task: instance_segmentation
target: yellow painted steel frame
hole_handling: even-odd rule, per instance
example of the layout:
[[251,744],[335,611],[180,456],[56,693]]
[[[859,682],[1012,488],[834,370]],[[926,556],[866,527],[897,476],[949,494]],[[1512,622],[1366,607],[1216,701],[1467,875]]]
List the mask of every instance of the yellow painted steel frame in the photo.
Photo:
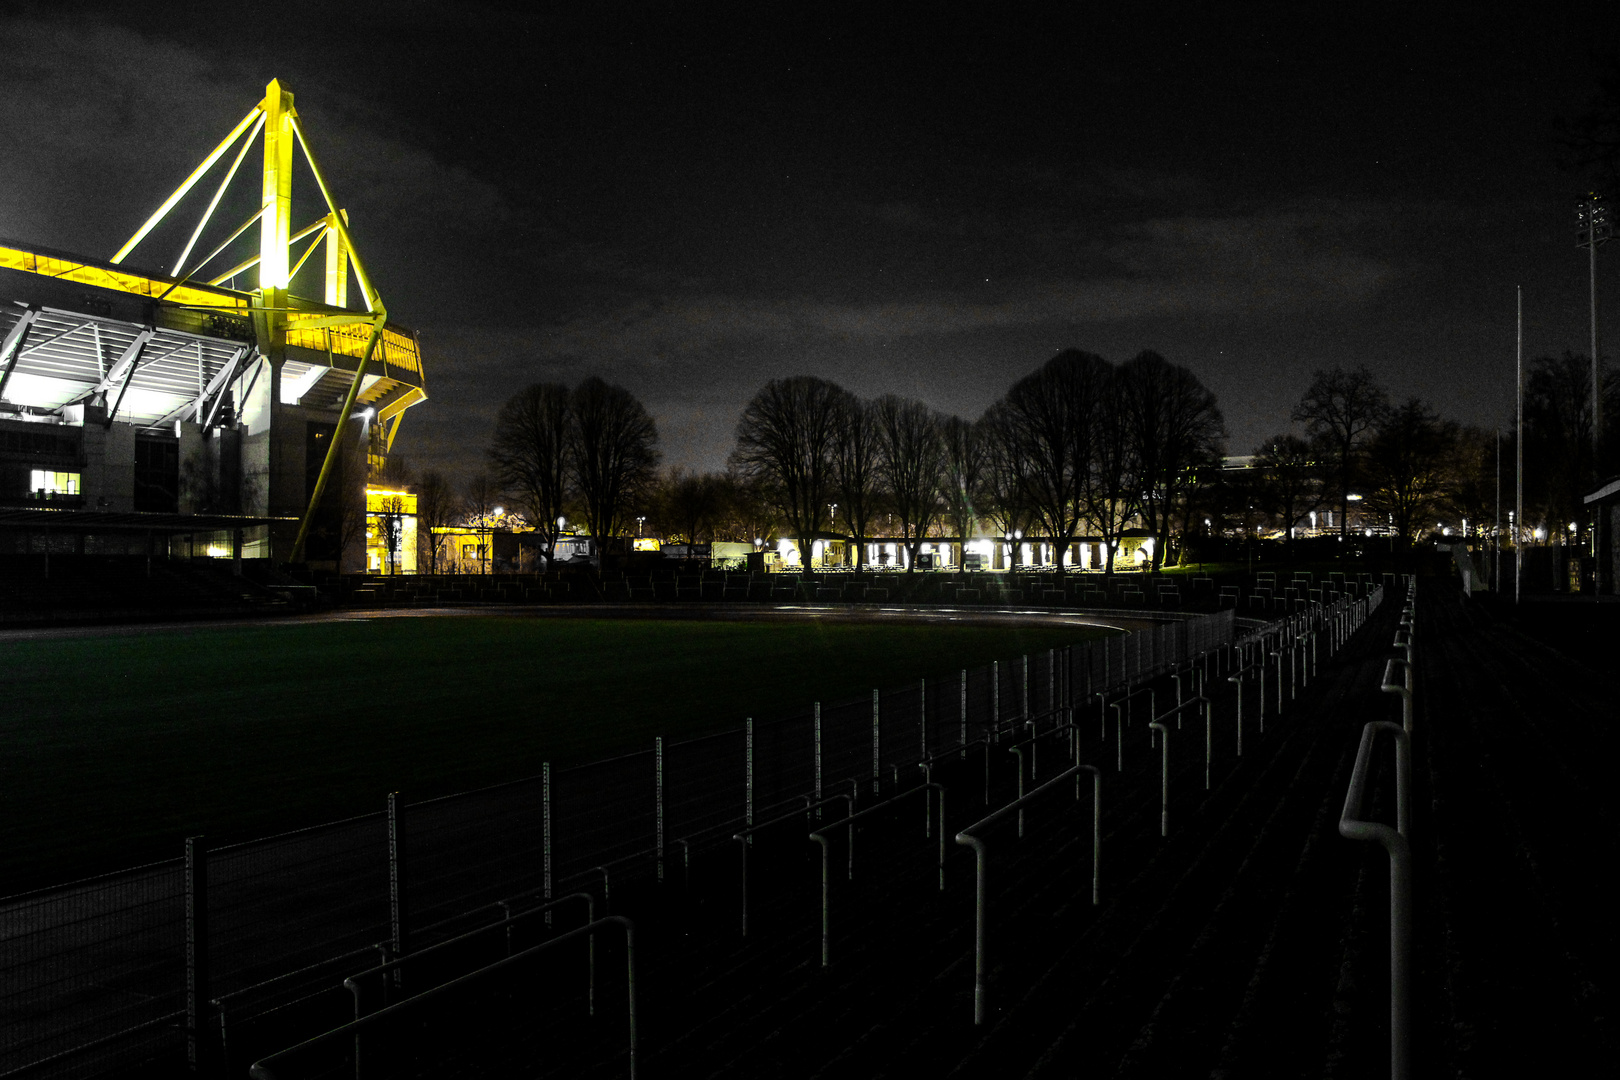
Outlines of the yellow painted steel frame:
[[[387,312],[348,231],[347,213],[338,207],[300,123],[291,94],[275,79],[266,86],[266,94],[110,260],[118,264],[144,239],[240,138],[244,143],[180,255],[173,273],[178,276],[254,140],[262,132],[264,141],[261,209],[165,292],[177,290],[256,222],[260,225],[260,252],[209,283],[216,284],[256,265],[259,269],[260,303],[252,307],[267,333],[263,345],[274,352],[285,345],[290,321],[303,330],[370,322],[366,344],[343,404],[339,422],[301,522],[291,555],[294,562],[301,557],[311,521],[340,450],[347,421],[387,321]],[[326,242],[325,301],[341,308],[347,301],[347,271],[352,268],[368,310],[363,314],[292,319],[287,292],[293,274],[303,265],[323,238]],[[300,147],[328,210],[324,218],[293,235],[291,227],[291,175],[295,143]],[[404,410],[427,396],[416,386],[386,407],[378,422],[388,422],[385,454],[390,449]],[[291,245],[320,231],[293,267],[289,265]]]
[[313,492],[301,522],[289,560],[296,563],[302,556],[305,542],[315,509],[319,504],[332,468],[339,454],[350,411],[354,405],[368,365],[381,333],[385,316],[379,316],[373,325],[364,354],[356,370],[339,415],[339,423],[330,444]]

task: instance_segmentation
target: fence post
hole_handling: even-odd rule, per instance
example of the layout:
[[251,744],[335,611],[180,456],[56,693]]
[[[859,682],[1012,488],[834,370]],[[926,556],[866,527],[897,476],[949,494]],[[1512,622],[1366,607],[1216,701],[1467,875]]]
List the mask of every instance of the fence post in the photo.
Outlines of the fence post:
[[[754,823],[754,720],[750,717],[745,720],[745,825],[751,829]],[[747,839],[748,844],[753,843],[751,834]]]
[[[408,902],[402,814],[403,805],[399,794],[396,790],[387,796],[387,830],[389,865],[389,888],[392,948],[394,957],[403,957],[408,951]],[[400,969],[396,967],[393,971],[394,984],[398,986],[401,979]]]
[[[552,816],[551,789],[551,765],[548,761],[542,763],[542,827],[543,849],[544,898],[548,903],[553,897]],[[547,925],[550,925],[550,912],[547,911]]]
[[1048,690],[1047,709],[1048,713],[1054,713],[1056,709],[1055,693],[1056,665],[1056,648],[1050,648],[1048,658]]
[[1029,695],[1029,656],[1025,653],[1022,658],[1021,669],[1022,667],[1021,708],[1020,720],[1027,722],[1030,718]]
[[999,661],[992,661],[991,669],[992,677],[992,741],[999,741]]
[[880,715],[879,690],[875,689],[872,692],[872,792],[877,795],[880,790],[880,774],[881,766],[880,743]]
[[961,757],[965,760],[967,752],[966,748],[968,741],[968,674],[967,669],[961,669],[960,684],[960,737]]
[[[820,702],[814,702],[813,707],[813,744],[814,790],[815,798],[819,803],[823,794],[823,786],[821,706]],[[818,809],[818,820],[820,815]]]
[[664,879],[664,778],[663,741],[662,737],[655,737],[655,787],[656,805],[655,828],[656,872],[657,881],[662,883]]
[[185,839],[185,929],[187,1054],[189,1070],[196,1075],[213,1075],[213,1042],[205,1032],[208,1027],[207,1011],[210,999],[210,977],[208,919],[208,883],[207,844],[202,836]]
[[919,679],[919,724],[920,746],[920,759],[925,761],[929,758],[927,731],[926,689],[926,679]]

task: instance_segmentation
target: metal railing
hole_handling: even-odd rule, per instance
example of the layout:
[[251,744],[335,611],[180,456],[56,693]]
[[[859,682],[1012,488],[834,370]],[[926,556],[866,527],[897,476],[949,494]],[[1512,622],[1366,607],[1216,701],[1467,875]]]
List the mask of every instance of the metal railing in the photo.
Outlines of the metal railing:
[[[1390,1070],[1392,1080],[1406,1080],[1410,1075],[1411,992],[1411,952],[1413,928],[1412,857],[1410,842],[1411,780],[1411,743],[1413,727],[1413,671],[1411,637],[1415,621],[1416,578],[1409,576],[1406,602],[1402,610],[1396,646],[1405,648],[1406,656],[1387,660],[1379,690],[1397,694],[1402,698],[1402,722],[1373,721],[1364,725],[1339,827],[1340,834],[1350,840],[1379,843],[1388,853],[1390,869]],[[1394,737],[1396,746],[1396,827],[1362,818],[1367,780],[1378,734],[1386,732]],[[1398,673],[1395,665],[1402,665],[1404,672]]]
[[[853,791],[850,795],[836,794],[814,802],[807,796],[803,807],[756,824],[733,835],[732,840],[739,842],[741,853],[741,936],[747,938],[749,923],[749,866],[748,853],[755,835],[764,830],[802,816],[808,817],[811,811],[839,801],[844,801],[848,812],[853,812],[855,805]],[[853,844],[850,848],[850,858],[853,862]]]
[[[514,915],[509,914],[499,922],[491,923],[424,948],[405,956],[391,959],[345,978],[341,984],[353,996],[354,1018],[358,1020],[365,1014],[365,980],[377,976],[385,1004],[389,986],[403,985],[402,973],[405,965],[419,965],[421,960],[486,937],[496,930],[504,932],[508,956],[512,955],[512,929],[517,923],[526,922],[534,916],[547,914],[564,905],[582,901],[586,905],[586,923],[595,922],[595,897],[587,892],[576,892]],[[595,988],[595,942],[593,934],[589,941],[587,968],[587,1013],[594,1016]]]
[[[608,915],[423,992],[265,1057],[250,1066],[249,1075],[255,1080],[285,1080],[292,1075],[285,1071],[292,1060],[334,1043],[344,1043],[359,1036],[365,1029],[379,1027],[430,1002],[436,1002],[451,994],[480,982],[494,973],[532,959],[543,953],[584,936],[592,935],[612,924],[624,928],[626,942],[629,1075],[634,1080],[637,1070],[637,1018],[635,984],[634,924],[627,917]],[[354,1062],[356,1080],[364,1080],[358,1056]]]
[[[910,769],[983,748],[986,758],[1008,726],[1043,735],[1071,718],[1067,710],[1087,695],[1142,685],[1228,647],[1236,632],[1234,611],[1217,614],[982,667],[814,708],[686,741],[659,740],[644,750],[604,761],[556,769],[494,787],[412,803],[396,795],[389,811],[217,849],[198,848],[195,875],[179,860],[9,899],[0,912],[21,927],[0,963],[0,1008],[71,1019],[0,1033],[0,1072],[32,1067],[83,1051],[99,1060],[141,1056],[178,1009],[186,1014],[185,1036],[222,1045],[226,1010],[234,1028],[252,1024],[341,971],[348,958],[384,946],[397,957],[479,921],[504,897],[534,894],[548,900],[567,883],[601,875],[604,911],[610,882],[686,869],[706,847],[720,846],[791,799],[871,783],[874,798],[897,791]],[[130,981],[136,992],[78,1007],[112,953],[141,977]],[[186,950],[188,928],[206,948]]]
[[986,994],[987,948],[987,872],[988,850],[985,840],[979,834],[1011,813],[1021,812],[1025,805],[1045,794],[1070,777],[1076,777],[1076,801],[1079,800],[1078,777],[1081,772],[1091,772],[1094,778],[1093,821],[1093,882],[1092,901],[1094,906],[1100,905],[1100,843],[1101,839],[1102,773],[1096,766],[1077,764],[1070,767],[1037,788],[960,831],[954,839],[957,844],[969,847],[974,851],[976,861],[975,910],[974,1024],[983,1024]]
[[[908,797],[922,792],[926,803],[929,791],[937,794],[939,827],[938,886],[940,891],[944,891],[945,828],[945,789],[937,783],[927,782],[918,787],[898,794],[837,821],[832,822],[809,834],[809,839],[821,847],[821,939],[820,956],[822,969],[830,965],[830,913],[831,881],[830,860],[831,850],[829,834],[841,827],[845,828],[848,853],[846,880],[853,880],[855,822],[889,809]],[[930,829],[925,832],[925,837],[934,831]]]
[[[1390,996],[1391,1074],[1393,1080],[1407,1080],[1409,1060],[1409,1004],[1412,901],[1411,892],[1412,857],[1408,837],[1410,785],[1410,737],[1400,725],[1390,721],[1373,721],[1365,725],[1339,826],[1340,835],[1352,840],[1379,842],[1390,856]],[[1367,776],[1377,733],[1388,732],[1395,736],[1397,752],[1397,828],[1361,819]]]

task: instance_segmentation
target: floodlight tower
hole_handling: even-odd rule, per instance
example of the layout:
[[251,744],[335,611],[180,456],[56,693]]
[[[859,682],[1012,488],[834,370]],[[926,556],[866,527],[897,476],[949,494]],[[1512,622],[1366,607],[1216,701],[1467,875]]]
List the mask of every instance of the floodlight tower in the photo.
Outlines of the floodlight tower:
[[[1577,206],[1578,245],[1588,248],[1589,259],[1592,430],[1591,435],[1592,477],[1594,482],[1603,477],[1599,458],[1602,435],[1602,395],[1597,304],[1597,246],[1612,237],[1607,207],[1598,193],[1593,192]],[[1601,513],[1595,513],[1591,520],[1591,536],[1594,571],[1593,592],[1595,597],[1601,593],[1602,570],[1597,558],[1600,548],[1597,537],[1601,526]]]

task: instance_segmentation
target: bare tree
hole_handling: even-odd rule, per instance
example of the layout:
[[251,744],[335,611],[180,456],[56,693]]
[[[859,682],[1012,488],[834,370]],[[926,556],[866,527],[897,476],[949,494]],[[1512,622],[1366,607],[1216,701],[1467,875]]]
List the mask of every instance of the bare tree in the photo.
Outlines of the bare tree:
[[[1444,506],[1453,514],[1479,524],[1494,523],[1499,506],[1497,495],[1498,468],[1502,461],[1512,462],[1512,446],[1496,432],[1468,425],[1458,428],[1452,481],[1445,494]],[[1506,481],[1511,486],[1513,479],[1510,471]]]
[[1185,367],[1171,364],[1154,351],[1144,351],[1119,368],[1135,458],[1139,468],[1140,508],[1144,523],[1155,539],[1152,563],[1154,570],[1163,566],[1169,548],[1174,508],[1193,477],[1193,467],[1219,457],[1225,425],[1214,395]]
[[1034,518],[1030,505],[1030,468],[1023,441],[1005,401],[998,401],[989,408],[974,425],[985,459],[984,484],[984,512],[996,527],[1005,545],[1016,533],[1024,532]]
[[464,523],[479,527],[480,572],[493,572],[493,520],[500,495],[499,489],[488,471],[481,470],[470,479],[463,491],[461,513]]
[[[1541,357],[1527,365],[1524,396],[1524,445],[1527,523],[1540,520],[1550,531],[1566,522],[1587,522],[1590,512],[1583,499],[1593,475],[1608,476],[1616,469],[1613,458],[1602,452],[1594,464],[1592,437],[1593,426],[1590,363],[1586,356],[1565,351],[1562,357]],[[1600,380],[1604,397],[1602,415],[1620,415],[1620,382],[1608,375],[1606,363]],[[1601,451],[1620,449],[1620,440],[1613,437],[1620,425],[1606,425],[1610,435]]]
[[1388,412],[1387,396],[1367,367],[1363,364],[1348,372],[1338,367],[1315,371],[1312,383],[1292,412],[1292,419],[1305,425],[1307,432],[1331,448],[1336,466],[1340,537],[1342,542],[1346,534],[1349,496],[1361,447]]
[[879,432],[873,407],[846,391],[840,397],[836,407],[835,436],[832,446],[831,464],[833,489],[837,497],[837,505],[852,536],[856,551],[856,567],[864,567],[865,540],[874,511],[878,487]]
[[451,524],[456,514],[456,500],[452,487],[443,474],[433,470],[423,472],[417,483],[417,515],[419,542],[425,544],[428,557],[429,573],[439,574],[439,564],[444,535],[433,531]]
[[942,431],[944,446],[944,471],[941,484],[945,516],[958,539],[957,565],[959,572],[965,571],[965,544],[978,519],[983,498],[987,471],[986,450],[981,427],[952,415],[944,421]]
[[723,514],[724,478],[712,473],[691,473],[677,467],[666,475],[657,501],[661,517],[670,534],[681,538],[689,545],[700,543],[699,537],[705,533],[713,540],[716,522]]
[[1284,433],[1276,435],[1254,450],[1253,486],[1249,494],[1284,530],[1286,546],[1290,554],[1294,551],[1295,529],[1310,513],[1323,505],[1329,494],[1322,471],[1323,450],[1297,435]]
[[1366,470],[1371,489],[1367,497],[1370,507],[1388,513],[1401,540],[1408,542],[1415,536],[1414,524],[1440,503],[1454,477],[1458,430],[1454,422],[1443,420],[1424,402],[1414,397],[1388,413],[1379,431],[1366,448]]
[[498,482],[512,496],[543,540],[548,564],[554,558],[559,529],[557,521],[563,515],[569,486],[574,441],[569,389],[561,384],[539,383],[530,385],[507,400],[497,417],[493,438],[487,456]]
[[631,499],[641,494],[654,479],[660,458],[656,425],[639,400],[629,391],[593,376],[586,379],[571,393],[570,406],[578,439],[574,456],[577,489],[589,529],[601,552],[605,543],[620,532],[622,511]]
[[715,539],[748,542],[760,539],[770,534],[776,525],[775,512],[770,501],[763,493],[760,483],[734,470],[715,475],[716,491],[716,516],[713,528]]
[[902,537],[909,554],[908,573],[915,570],[922,539],[937,519],[941,510],[940,487],[945,464],[945,457],[940,418],[921,402],[886,394],[873,404],[879,436],[879,472],[889,504],[901,519]]
[[759,482],[766,496],[780,512],[799,547],[804,574],[809,575],[812,538],[827,519],[829,496],[832,492],[832,453],[838,430],[838,415],[845,392],[833,383],[809,375],[770,380],[747,405],[738,421],[736,446],[731,459],[734,466],[745,475]]
[[1099,371],[1091,429],[1092,449],[1089,461],[1090,469],[1084,492],[1085,513],[1098,530],[1106,553],[1106,572],[1112,574],[1121,537],[1128,524],[1140,511],[1142,485],[1139,475],[1140,465],[1128,418],[1129,402],[1125,381],[1116,370],[1105,367]]
[[1057,569],[1062,570],[1062,554],[1072,542],[1088,509],[1088,489],[1095,471],[1095,430],[1102,396],[1112,384],[1112,368],[1100,356],[1067,349],[1010,388],[997,415],[996,427],[1001,444],[996,454],[1013,459],[1012,466],[1021,472],[1024,503],[1040,522],[1058,552]]

